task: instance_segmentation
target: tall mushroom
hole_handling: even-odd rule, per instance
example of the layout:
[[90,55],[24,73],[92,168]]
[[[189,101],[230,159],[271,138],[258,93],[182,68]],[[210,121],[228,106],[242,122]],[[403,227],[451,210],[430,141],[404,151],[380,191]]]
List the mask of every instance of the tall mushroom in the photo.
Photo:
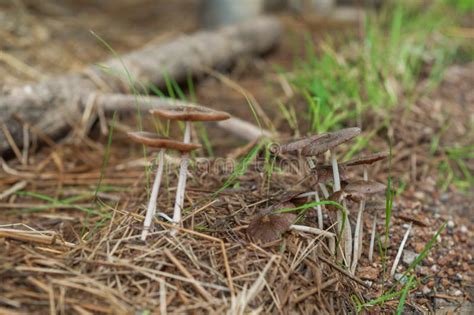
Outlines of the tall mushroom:
[[[205,107],[199,106],[168,105],[155,109],[150,110],[150,113],[160,118],[178,121],[185,121],[184,139],[182,142],[186,144],[190,142],[191,126],[191,121],[219,121],[228,119],[232,116],[225,112],[213,110]],[[189,158],[186,152],[182,157],[180,168],[173,215],[173,220],[175,224],[180,225],[181,223],[181,213],[184,202],[185,188]]]
[[149,202],[148,203],[144,224],[144,228],[142,232],[141,239],[145,241],[151,226],[152,220],[155,214],[156,210],[157,199],[161,182],[164,165],[164,150],[169,149],[176,150],[182,152],[187,152],[202,147],[199,144],[185,143],[167,138],[150,132],[129,132],[128,137],[133,141],[154,148],[161,148],[157,158],[158,160],[158,164],[156,173]]
[[365,172],[364,180],[360,180],[351,182],[344,187],[344,193],[348,195],[352,195],[352,199],[360,200],[359,205],[359,209],[354,237],[354,246],[352,263],[350,267],[351,272],[354,273],[356,269],[358,261],[360,257],[362,242],[362,224],[363,212],[365,208],[365,201],[368,195],[371,195],[385,190],[386,186],[380,183],[373,181],[369,181],[367,177],[367,172]]
[[[324,153],[329,150],[331,154],[331,163],[334,183],[333,184],[333,192],[338,192],[341,188],[338,164],[335,153],[333,149],[337,146],[351,139],[360,134],[360,128],[347,128],[334,132],[328,133],[323,137],[318,138],[310,143],[302,150],[302,154],[306,156],[316,156]],[[344,229],[343,233],[347,234],[348,227],[347,215],[344,223],[342,212],[338,210],[337,217],[338,231],[344,225]]]
[[[329,136],[328,132],[321,134],[315,135],[308,137],[302,138],[280,146],[271,147],[271,153],[275,154],[288,153],[300,152],[305,147],[313,142]],[[318,221],[318,225],[321,230],[323,229],[323,221],[322,206],[319,204],[314,208],[317,212]],[[321,181],[319,179],[319,175],[317,172],[318,182],[326,198],[327,190],[324,184],[327,180]],[[315,201],[319,203],[320,200],[318,189],[315,189],[313,193],[310,194],[315,196]],[[307,161],[311,169],[315,169],[316,167],[314,161],[307,157]]]
[[[354,273],[357,266],[358,260],[362,252],[361,247],[362,247],[363,233],[363,214],[365,209],[366,203],[366,199],[362,198],[360,202],[359,207],[354,235],[354,252],[351,269],[352,273]],[[385,151],[356,158],[347,162],[343,163],[343,165],[348,167],[357,166],[363,166],[363,177],[366,182],[368,181],[368,173],[367,166],[381,160],[385,159],[389,154],[389,152]]]

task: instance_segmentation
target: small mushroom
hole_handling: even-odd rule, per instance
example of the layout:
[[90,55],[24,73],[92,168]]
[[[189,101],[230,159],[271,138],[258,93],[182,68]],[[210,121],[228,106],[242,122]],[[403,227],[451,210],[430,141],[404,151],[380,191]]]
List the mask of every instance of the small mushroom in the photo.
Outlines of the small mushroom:
[[307,145],[302,149],[302,154],[306,156],[316,156],[324,153],[329,150],[331,153],[331,162],[333,171],[334,181],[334,191],[340,190],[340,182],[338,166],[336,157],[332,149],[343,143],[348,141],[356,136],[360,134],[360,128],[348,128],[342,130],[330,133],[323,137],[318,138]]
[[304,148],[313,142],[325,138],[329,137],[329,133],[325,133],[321,134],[315,135],[312,136],[299,139],[283,145],[271,147],[271,153],[275,154],[279,154],[292,152],[296,152]]
[[[342,164],[347,167],[359,166],[363,166],[364,178],[366,180],[368,180],[368,173],[367,166],[374,163],[382,160],[389,156],[389,151],[385,151],[381,152],[358,157]],[[363,225],[362,224],[363,217],[363,213],[366,207],[366,203],[365,199],[360,201],[358,216],[356,226],[354,246],[354,256],[355,256],[357,251],[359,258],[362,251],[358,248],[362,246]],[[357,266],[358,257],[355,257],[354,258],[352,267],[351,268],[352,272],[354,273]],[[356,195],[352,195],[353,200]]]
[[177,121],[220,121],[229,119],[231,117],[228,113],[221,111],[215,110],[201,106],[169,105],[165,105],[167,106],[162,106],[158,109],[154,109],[150,110],[150,113],[158,117],[165,119]]
[[138,131],[140,132],[128,132],[127,134],[129,138],[135,142],[151,147],[165,149],[169,149],[178,151],[183,152],[188,152],[203,147],[199,144],[189,143],[185,143],[168,138],[169,137],[160,136],[154,133],[148,132]]
[[346,167],[361,166],[362,164],[363,168],[363,172],[364,179],[368,179],[368,174],[367,165],[369,165],[382,160],[386,158],[389,154],[389,152],[385,151],[386,152],[381,152],[368,155],[359,157],[344,163],[342,165]]
[[[330,137],[330,133],[325,133],[321,134],[315,135],[308,137],[302,138],[280,146],[271,147],[271,152],[274,154],[278,154],[292,152],[297,152],[303,149],[312,143],[316,141],[321,141],[322,139]],[[327,197],[327,190],[325,184],[327,182],[327,178],[325,170],[321,174],[315,173],[317,182],[322,190],[324,195]],[[323,229],[323,222],[322,207],[323,206],[319,205],[314,208],[317,212],[318,220],[318,225],[320,229]],[[316,167],[315,163],[308,156],[307,161],[312,170]],[[316,202],[320,202],[319,192],[315,188],[314,194]]]
[[130,132],[126,135],[133,141],[147,146],[161,149],[157,157],[158,161],[157,170],[152,188],[152,191],[148,205],[144,222],[144,228],[142,232],[141,239],[145,241],[149,231],[156,209],[157,200],[164,166],[164,151],[167,149],[171,149],[183,152],[187,152],[202,147],[198,144],[184,143],[164,137],[148,132]]
[[279,208],[273,211],[268,210],[254,218],[249,225],[247,229],[247,233],[249,237],[253,240],[258,241],[265,243],[270,242],[279,238],[283,233],[287,231],[296,219],[296,215],[288,212],[284,213],[274,213],[280,209],[288,208],[292,208],[295,206],[289,202],[284,202],[277,207]]
[[[342,190],[333,193],[328,199],[342,204],[347,213],[348,208],[345,200],[348,199],[359,202],[359,209],[355,228],[354,239],[352,236],[351,227],[347,225],[349,221],[345,221],[343,233],[344,237],[345,259],[348,264],[352,263],[350,271],[354,273],[357,266],[357,263],[360,257],[362,242],[362,223],[363,213],[365,206],[365,201],[368,195],[380,192],[385,189],[385,185],[374,181],[362,180],[356,180],[358,181],[353,181],[344,186]],[[327,206],[328,210],[334,211],[339,210],[334,206]]]
[[[171,120],[181,121],[185,121],[185,127],[183,143],[187,144],[190,142],[191,126],[191,121],[219,121],[228,119],[232,116],[225,112],[213,110],[205,107],[199,106],[168,105],[160,108],[150,110],[150,113],[158,117]],[[188,164],[189,164],[189,158],[187,153],[184,153],[182,157],[180,168],[173,215],[173,221],[180,226],[181,223],[181,212],[183,207]]]
[[[318,139],[312,142],[302,149],[302,154],[306,156],[316,156],[324,153],[329,150],[331,154],[331,162],[333,174],[334,183],[333,190],[335,192],[339,191],[341,188],[339,170],[337,161],[336,156],[333,149],[337,146],[343,143],[348,141],[361,133],[360,128],[347,128],[338,131],[329,133],[325,136]],[[345,230],[346,230],[344,234],[347,234],[347,230],[351,227],[348,227],[348,219],[346,216],[345,223],[342,222],[343,218],[341,211],[338,211],[337,219],[338,229],[344,225]]]
[[386,185],[373,181],[369,181],[367,175],[367,171],[364,174],[364,180],[360,180],[351,182],[344,187],[344,192],[353,197],[358,196],[354,199],[358,199],[359,203],[359,209],[356,224],[354,236],[354,248],[351,269],[350,269],[352,273],[355,273],[357,266],[358,261],[362,252],[363,219],[363,213],[365,209],[365,201],[367,195],[373,194],[386,190]]

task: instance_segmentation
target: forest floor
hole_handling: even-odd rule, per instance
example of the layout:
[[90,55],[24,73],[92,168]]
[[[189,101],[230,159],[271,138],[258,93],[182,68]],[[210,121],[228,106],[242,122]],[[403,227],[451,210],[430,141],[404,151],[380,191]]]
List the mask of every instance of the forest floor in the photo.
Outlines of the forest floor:
[[[427,80],[419,79],[409,107],[395,106],[382,112],[369,110],[358,116],[358,122],[343,120],[341,127],[358,125],[362,127],[362,138],[370,142],[354,150],[356,154],[389,150],[389,139],[392,144],[392,162],[380,162],[368,171],[370,178],[386,184],[390,177],[396,191],[392,213],[367,211],[364,224],[364,246],[357,270],[352,274],[335,262],[323,238],[292,230],[277,241],[261,245],[249,241],[246,228],[256,214],[281,200],[286,192],[305,192],[313,190],[303,169],[268,171],[264,145],[256,142],[250,145],[210,124],[205,133],[195,129],[192,136],[207,137],[210,144],[196,154],[201,158],[206,156],[214,167],[206,170],[193,168],[188,179],[183,229],[175,236],[170,235],[165,222],[161,222],[146,244],[139,241],[147,199],[150,165],[141,148],[127,141],[126,131],[135,129],[135,117],[106,118],[109,131],[114,128],[111,146],[107,146],[108,136],[96,123],[89,134],[84,134],[82,127],[75,126],[64,140],[38,149],[34,143],[22,158],[13,156],[1,164],[0,181],[0,314],[171,313],[289,313],[394,312],[402,303],[406,313],[473,313],[474,198],[472,182],[474,163],[472,152],[460,153],[455,148],[472,148],[474,107],[474,65],[472,61],[449,64],[435,88],[426,89]],[[85,65],[109,58],[111,54],[88,32],[92,29],[121,54],[154,41],[166,41],[180,34],[198,30],[197,1],[170,1],[140,0],[102,3],[82,1],[15,1],[0,8],[0,85],[3,89],[71,71],[80,71]],[[284,30],[280,45],[266,56],[241,59],[229,72],[215,73],[181,89],[199,103],[231,114],[257,124],[247,101],[250,95],[255,106],[261,108],[272,124],[264,127],[279,131],[281,142],[313,132],[308,112],[308,102],[282,73],[296,74],[295,64],[305,58],[307,51],[303,45],[308,33],[317,48],[327,36],[348,34],[360,28],[360,23],[335,21],[315,16],[281,14]],[[173,205],[179,157],[170,155],[159,203],[160,210],[170,213]],[[409,226],[411,231],[394,278],[389,273],[402,240]],[[374,215],[379,246],[371,263],[367,256]],[[220,157],[237,160],[237,170],[218,165]],[[11,229],[30,231],[21,241],[8,236]],[[303,224],[316,226],[314,213],[308,212]],[[353,147],[347,143],[339,153],[345,157]],[[359,171],[349,171],[349,177],[362,177]],[[289,118],[281,108],[281,103],[293,114]],[[419,253],[427,256],[412,266]],[[390,117],[389,125],[380,123],[386,116]],[[152,121],[145,121],[145,129],[153,126]],[[350,217],[351,225],[355,223],[355,210]],[[388,233],[384,227],[388,219],[390,223]]]

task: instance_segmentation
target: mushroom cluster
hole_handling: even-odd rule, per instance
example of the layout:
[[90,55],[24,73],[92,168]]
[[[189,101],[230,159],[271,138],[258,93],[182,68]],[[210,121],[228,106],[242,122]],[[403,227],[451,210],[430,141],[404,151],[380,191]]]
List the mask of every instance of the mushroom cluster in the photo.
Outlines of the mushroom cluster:
[[[380,193],[386,189],[385,185],[368,179],[368,165],[384,159],[388,156],[387,152],[378,153],[359,157],[339,164],[334,149],[341,144],[347,142],[360,134],[361,130],[357,128],[347,128],[342,130],[315,135],[294,141],[280,146],[273,150],[272,154],[296,153],[306,158],[311,170],[313,181],[312,191],[300,194],[298,198],[314,196],[317,202],[322,200],[319,193],[320,191],[326,200],[337,201],[343,208],[332,207],[327,210],[337,210],[336,231],[330,235],[341,235],[339,243],[342,248],[336,249],[336,253],[349,269],[354,272],[361,254],[363,226],[363,215],[366,205],[366,200],[374,194]],[[316,207],[319,229],[288,224],[288,229],[303,231],[316,231],[320,234],[324,234],[323,207],[319,203]],[[363,180],[352,180],[347,178],[345,173],[348,167],[363,167]],[[350,220],[349,201],[358,205],[357,217],[355,225],[355,231],[353,236]],[[330,164],[317,164],[318,157],[322,157],[328,151],[330,155]],[[280,235],[276,234],[266,233],[255,234],[249,229],[249,233],[255,240],[260,234],[269,235]],[[327,185],[332,182],[332,194],[329,193]],[[261,216],[257,216],[256,220],[261,220]],[[265,237],[264,241],[269,241],[269,237]],[[254,226],[254,221],[250,226]],[[280,228],[279,233],[283,232]],[[268,224],[269,228],[273,226]]]
[[[183,142],[158,135],[154,133],[140,131],[138,132],[129,132],[128,135],[131,140],[149,147],[160,149],[158,156],[158,164],[156,174],[147,208],[141,239],[145,241],[151,227],[153,218],[156,212],[157,201],[164,165],[164,151],[168,149],[180,152],[182,156],[176,192],[176,196],[172,220],[174,224],[181,225],[181,214],[184,203],[185,189],[189,159],[189,152],[196,149],[201,148],[200,144],[191,143],[191,122],[196,121],[219,121],[229,119],[230,115],[225,112],[213,110],[202,106],[180,105],[167,105],[149,111],[153,116],[174,121],[185,121],[184,137]],[[174,229],[172,233],[176,233]]]

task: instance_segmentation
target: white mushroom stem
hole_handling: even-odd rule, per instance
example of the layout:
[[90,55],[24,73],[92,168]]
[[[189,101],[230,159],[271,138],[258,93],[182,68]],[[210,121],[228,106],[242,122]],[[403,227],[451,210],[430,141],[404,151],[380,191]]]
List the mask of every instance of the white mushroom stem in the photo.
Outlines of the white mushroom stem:
[[[357,265],[358,261],[360,257],[360,253],[362,252],[362,243],[363,237],[362,239],[363,227],[363,213],[365,209],[365,199],[364,199],[360,201],[354,236],[354,247],[352,265],[350,270],[354,275]],[[364,167],[364,181],[368,181],[367,167]]]
[[370,263],[371,262],[373,261],[373,256],[375,240],[376,224],[377,217],[375,214],[373,221],[371,235],[369,251],[368,257]]
[[340,179],[338,165],[335,153],[331,150],[331,161],[333,173],[334,181],[333,193],[341,190]]
[[344,241],[344,250],[347,266],[349,267],[351,266],[352,246],[353,241],[352,238],[352,232],[350,223],[349,218],[349,213],[345,199],[343,199],[342,203],[344,209],[346,213],[344,225],[343,235]]
[[329,248],[332,253],[336,251],[335,244],[335,240],[336,236],[334,233],[324,230],[313,227],[300,225],[291,225],[289,228],[292,230],[309,233],[317,235],[320,235],[326,238],[328,238],[329,242]]
[[[364,200],[364,205],[362,213],[362,217],[360,229],[359,240],[359,246],[360,250],[359,252],[358,259],[360,259],[362,252],[363,242],[364,230],[363,226],[364,222],[363,217],[365,209],[366,202]],[[364,166],[364,170],[363,177],[365,181],[368,181],[368,171],[367,166]]]
[[320,183],[318,184],[322,192],[325,199],[329,198],[329,193],[327,188],[325,184],[324,183]]
[[[182,224],[181,223],[181,213],[184,203],[185,188],[189,158],[187,153],[183,154],[180,167],[178,182],[177,187],[176,196],[173,215],[173,222],[178,225]],[[191,122],[186,120],[185,126],[184,137],[183,143],[190,143],[190,134],[191,130],[190,126]],[[173,230],[173,234],[176,233],[176,230]]]
[[354,274],[356,269],[359,257],[359,252],[361,249],[361,241],[362,225],[362,221],[363,213],[365,206],[365,200],[362,200],[359,205],[359,209],[357,219],[354,235],[354,245],[353,258],[352,265],[350,270]]
[[[321,230],[324,228],[323,215],[322,210],[322,206],[323,205],[319,204],[315,207],[317,208],[318,221],[318,225]],[[316,189],[315,194],[315,201],[319,203],[320,203],[320,199],[318,191]]]
[[145,241],[150,229],[152,221],[156,211],[157,199],[161,182],[163,172],[164,164],[164,149],[161,149],[158,155],[158,165],[151,193],[150,198],[148,205],[144,222],[144,228],[142,232],[141,239],[143,241]]
[[[333,192],[337,192],[341,190],[339,172],[337,160],[335,153],[332,150],[330,151],[331,155],[331,160],[333,175]],[[344,224],[344,231],[342,231],[343,243],[343,245],[345,249],[346,260],[349,265],[350,257],[347,256],[347,244],[345,244],[345,240],[347,239],[347,224]],[[343,226],[343,215],[341,210],[340,209],[337,213],[337,230],[339,234],[339,232]],[[346,208],[346,212],[347,214],[347,209],[344,205],[345,210]],[[347,220],[347,216],[346,214],[346,218]]]
[[[318,221],[318,225],[320,229],[323,229],[324,226],[323,221],[322,206],[323,205],[319,204],[315,207],[312,207],[317,211]],[[317,202],[320,203],[320,198],[317,189],[313,192],[307,193],[307,196],[310,196],[310,194],[314,194],[316,203]],[[308,158],[307,157],[307,161],[309,165],[312,169],[316,167],[316,165],[314,161],[312,159]]]
[[395,273],[401,257],[405,245],[412,228],[412,223],[409,224],[411,225],[409,225],[402,241],[399,248],[394,262],[391,269],[390,276],[393,277]]

